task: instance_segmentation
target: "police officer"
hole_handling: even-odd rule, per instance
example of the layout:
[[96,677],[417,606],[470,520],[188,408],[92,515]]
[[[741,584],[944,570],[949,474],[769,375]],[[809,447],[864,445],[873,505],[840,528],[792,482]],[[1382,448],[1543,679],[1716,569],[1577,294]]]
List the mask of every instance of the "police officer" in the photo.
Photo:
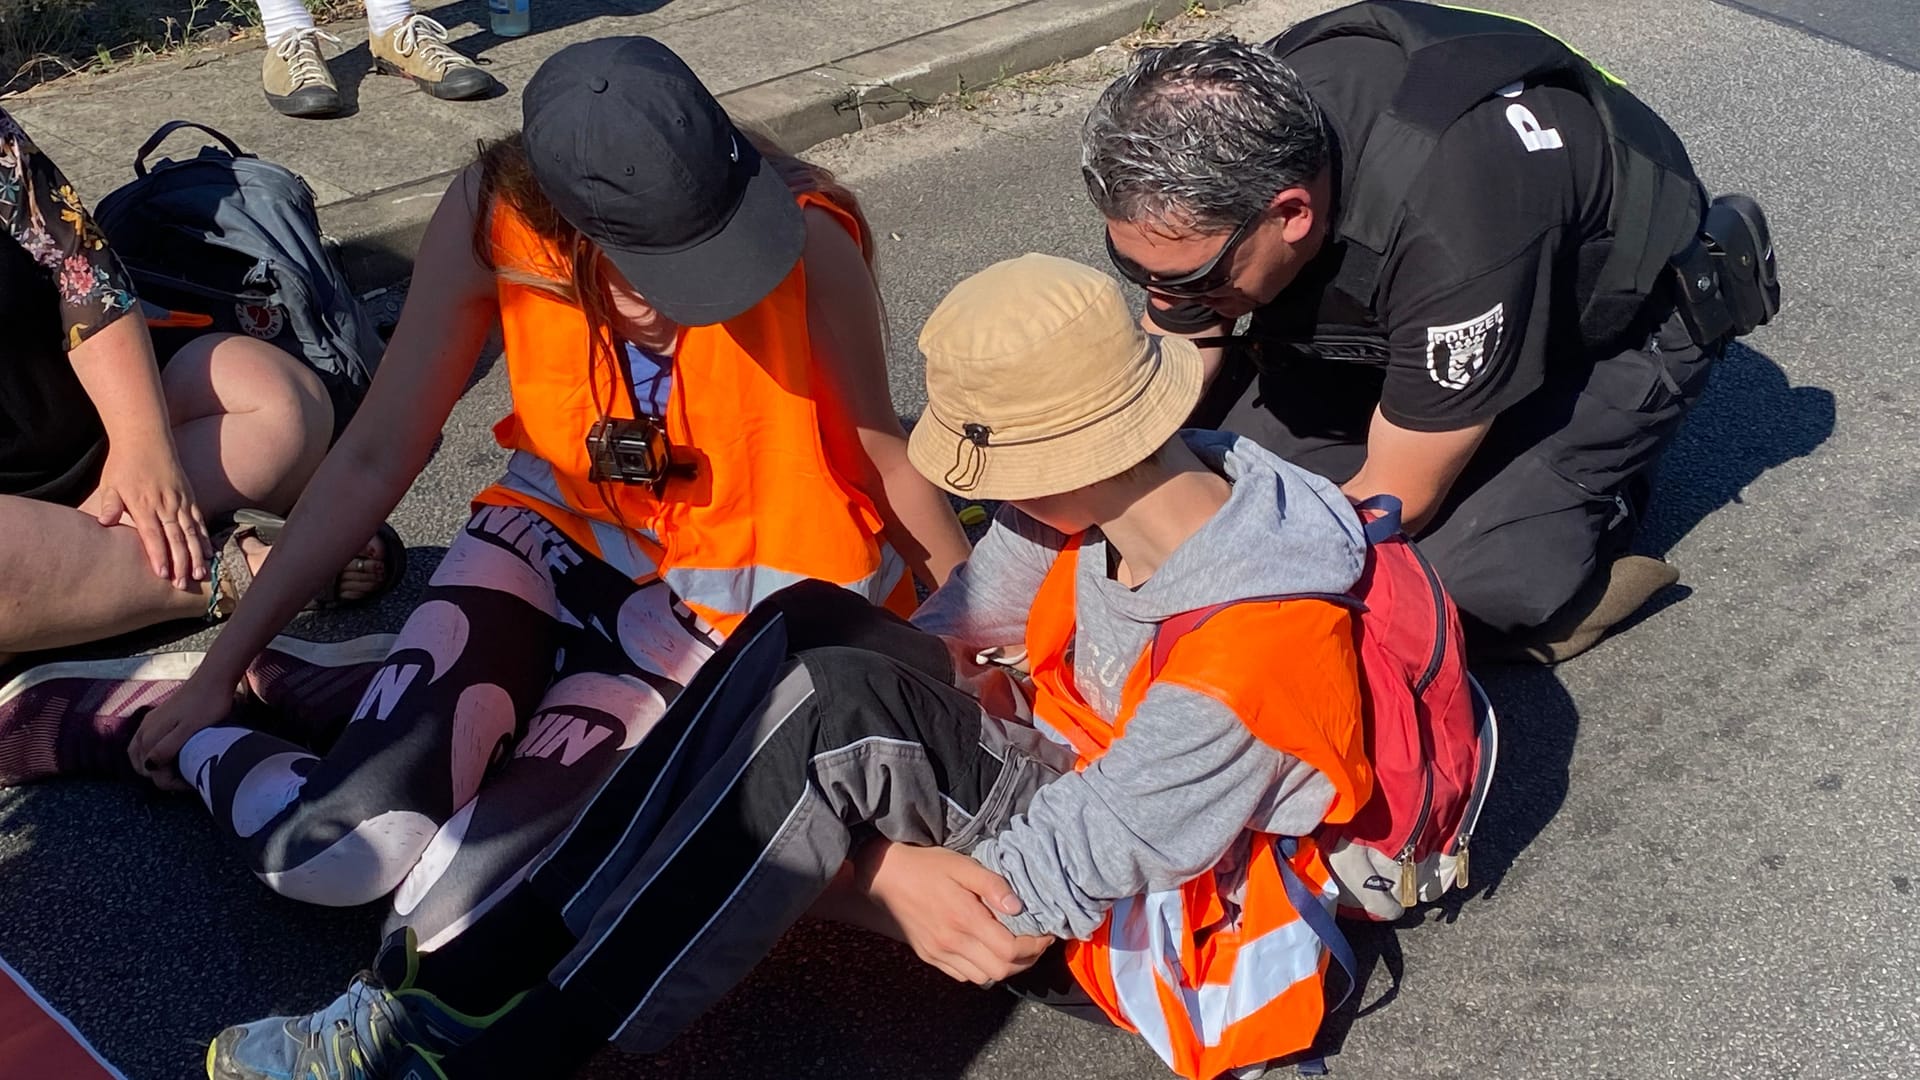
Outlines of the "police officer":
[[[1678,138],[1650,109],[1558,40],[1520,20],[1418,3],[1368,0],[1303,23],[1264,46],[1219,39],[1145,50],[1101,98],[1084,125],[1083,169],[1117,269],[1147,291],[1150,328],[1201,339],[1213,381],[1194,422],[1235,430],[1336,481],[1355,499],[1388,492],[1403,501],[1405,523],[1455,596],[1479,656],[1556,661],[1584,650],[1678,576],[1665,562],[1624,552],[1648,501],[1651,471],[1730,336],[1766,319],[1777,300],[1763,218],[1749,199],[1714,204],[1710,215],[1731,237],[1703,238],[1710,207]],[[1252,316],[1244,335],[1228,337],[1241,316]]]

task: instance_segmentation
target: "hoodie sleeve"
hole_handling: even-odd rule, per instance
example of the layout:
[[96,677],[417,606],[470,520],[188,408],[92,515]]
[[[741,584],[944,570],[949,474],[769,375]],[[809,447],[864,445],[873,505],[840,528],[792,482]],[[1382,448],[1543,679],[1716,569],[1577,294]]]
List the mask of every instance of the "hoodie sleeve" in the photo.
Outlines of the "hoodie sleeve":
[[1246,828],[1300,835],[1317,826],[1333,801],[1334,787],[1318,770],[1261,742],[1227,706],[1213,697],[1181,686],[1158,683],[1147,692],[1121,739],[1084,771],[1065,774],[1043,787],[1005,830],[974,847],[972,857],[1007,880],[1026,905],[1022,915],[1000,917],[1012,932],[1086,939],[1103,922],[1110,907],[1120,898],[1175,887],[1213,867]]
[[1003,503],[992,524],[965,562],[920,607],[910,619],[918,628],[958,644],[972,652],[999,647],[1019,646],[1024,642],[1029,608],[1056,557],[1065,544],[1065,537]]

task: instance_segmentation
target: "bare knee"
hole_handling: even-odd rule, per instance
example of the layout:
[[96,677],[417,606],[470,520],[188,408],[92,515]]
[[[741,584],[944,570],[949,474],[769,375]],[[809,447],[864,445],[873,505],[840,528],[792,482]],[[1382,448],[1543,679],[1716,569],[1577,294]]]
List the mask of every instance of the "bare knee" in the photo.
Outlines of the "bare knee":
[[283,510],[292,504],[324,456],[333,430],[334,412],[323,382],[307,365],[271,344],[241,335],[209,335],[182,348],[162,371],[175,430],[213,419],[220,424],[220,455],[230,474],[248,473],[261,501],[270,509]]

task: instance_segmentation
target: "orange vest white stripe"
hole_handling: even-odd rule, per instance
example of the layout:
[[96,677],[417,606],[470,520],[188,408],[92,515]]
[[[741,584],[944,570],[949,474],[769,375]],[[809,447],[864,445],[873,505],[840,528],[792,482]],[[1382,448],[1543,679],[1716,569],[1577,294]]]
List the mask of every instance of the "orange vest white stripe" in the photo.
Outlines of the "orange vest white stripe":
[[[491,229],[505,356],[514,407],[493,429],[498,443],[512,452],[505,477],[475,498],[476,505],[516,505],[538,512],[579,545],[637,581],[664,580],[681,601],[720,632],[729,632],[754,605],[785,586],[810,578],[831,581],[905,615],[915,602],[903,561],[884,541],[876,505],[830,464],[821,431],[823,385],[812,355],[803,264],[755,308],[721,325],[683,328],[675,352],[665,426],[677,460],[693,464],[693,476],[671,478],[657,497],[651,486],[590,482],[586,435],[601,415],[633,418],[632,399],[619,372],[602,363],[589,376],[589,329],[580,308],[507,272],[563,281],[568,274],[559,251],[536,234],[509,204],[495,206]],[[798,195],[800,206],[827,209],[858,237],[853,217],[823,195]],[[627,363],[622,349],[615,347],[614,363]]]
[[[1117,1025],[1140,1033],[1169,1067],[1190,1080],[1209,1080],[1228,1070],[1284,1057],[1310,1046],[1325,1012],[1322,982],[1328,958],[1320,940],[1287,899],[1280,859],[1331,909],[1338,893],[1313,840],[1252,833],[1241,901],[1236,905],[1212,871],[1179,887],[1120,900],[1091,940],[1067,943],[1067,962],[1079,983]],[[1336,790],[1326,821],[1348,821],[1372,792],[1372,774],[1365,758],[1354,617],[1345,607],[1315,599],[1251,602],[1227,607],[1175,644],[1157,677],[1150,675],[1151,644],[1130,673],[1112,725],[1087,706],[1075,687],[1068,650],[1074,634],[1077,539],[1057,557],[1030,612],[1026,642],[1032,665],[1036,716],[1075,745],[1083,769],[1119,738],[1151,683],[1169,682],[1214,698],[1234,711],[1263,742],[1320,770]],[[1296,658],[1291,644],[1317,641],[1323,647]]]

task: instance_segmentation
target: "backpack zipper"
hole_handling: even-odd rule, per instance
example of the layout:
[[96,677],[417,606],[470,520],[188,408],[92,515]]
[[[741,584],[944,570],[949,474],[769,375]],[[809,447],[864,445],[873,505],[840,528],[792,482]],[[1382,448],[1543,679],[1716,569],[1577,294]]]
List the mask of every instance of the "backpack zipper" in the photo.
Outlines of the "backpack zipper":
[[[1432,758],[1433,752],[1426,726],[1419,726],[1423,759],[1423,794],[1421,808],[1399,857],[1399,877],[1398,900],[1404,908],[1412,909],[1419,901],[1415,865],[1416,844],[1424,831],[1430,816],[1434,782]],[[1415,555],[1432,592],[1436,618],[1433,649],[1426,667],[1412,687],[1416,702],[1437,676],[1444,660],[1446,640],[1445,593],[1435,570],[1409,538],[1404,541]]]
[[1433,789],[1432,767],[1429,761],[1424,771],[1424,779],[1422,804],[1414,826],[1409,833],[1408,839],[1398,858],[1399,866],[1399,879],[1398,898],[1403,908],[1411,909],[1419,903],[1414,859],[1416,842],[1423,831],[1430,815]]
[[[1415,684],[1414,693],[1416,698],[1424,692],[1438,674],[1444,658],[1446,640],[1445,593],[1437,574],[1422,552],[1408,539],[1406,543],[1413,552],[1428,582],[1434,601],[1436,624],[1433,649],[1427,667]],[[1430,760],[1430,747],[1423,746],[1423,750],[1428,751]]]

